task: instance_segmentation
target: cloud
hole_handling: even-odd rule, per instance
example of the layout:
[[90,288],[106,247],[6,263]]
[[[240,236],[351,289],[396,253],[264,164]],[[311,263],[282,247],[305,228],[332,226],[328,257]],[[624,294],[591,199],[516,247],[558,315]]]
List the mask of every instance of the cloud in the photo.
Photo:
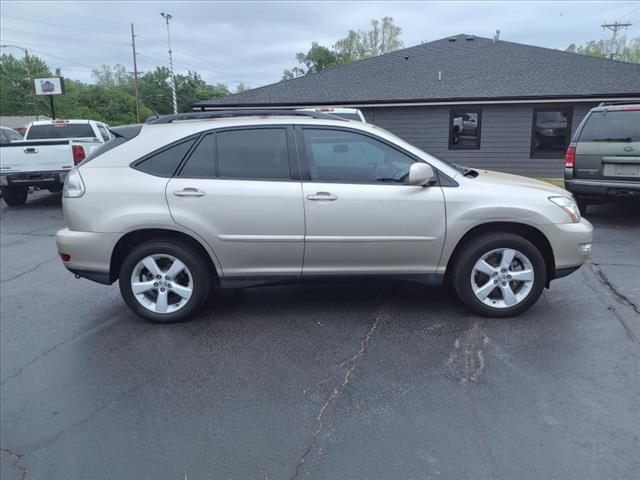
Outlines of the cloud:
[[[147,71],[168,63],[166,27],[160,11],[172,13],[171,31],[176,72],[198,71],[208,83],[224,83],[233,86],[241,82],[255,87],[279,81],[283,69],[295,66],[295,52],[307,50],[313,40],[330,47],[350,29],[367,29],[370,19],[391,15],[402,29],[402,39],[407,46],[459,33],[467,33],[489,37],[499,28],[503,40],[563,49],[571,43],[582,43],[609,35],[599,27],[606,20],[625,20],[635,16],[640,25],[640,13],[637,2],[492,2],[470,1],[441,2],[173,2],[54,2],[4,1],[1,20],[2,44],[13,43],[26,47],[47,61],[52,68],[61,67],[65,76],[91,82],[90,67],[119,63],[131,70],[130,23],[136,24],[139,70]],[[640,28],[636,24],[625,32],[628,36],[639,36]],[[47,5],[47,16],[38,14]]]

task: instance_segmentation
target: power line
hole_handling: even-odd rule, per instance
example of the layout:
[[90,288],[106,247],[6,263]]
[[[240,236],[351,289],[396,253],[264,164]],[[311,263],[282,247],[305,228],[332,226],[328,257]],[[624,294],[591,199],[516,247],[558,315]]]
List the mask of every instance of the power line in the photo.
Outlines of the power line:
[[[3,27],[3,30],[19,33],[31,35],[35,35],[55,38],[58,39],[66,39],[79,41],[86,44],[87,38],[73,37],[61,36],[52,34],[48,34],[23,30],[19,30]],[[92,43],[100,43],[110,45],[119,45],[130,46],[126,43],[113,42],[93,40]]]
[[51,26],[67,28],[78,30],[78,29],[83,30],[89,31],[93,33],[100,33],[106,35],[115,36],[119,36],[121,35],[112,32],[108,32],[96,30],[92,28],[82,27],[75,25],[66,25],[48,22],[37,20],[29,19],[1,14],[0,13],[0,17],[8,18],[25,22],[42,24]]

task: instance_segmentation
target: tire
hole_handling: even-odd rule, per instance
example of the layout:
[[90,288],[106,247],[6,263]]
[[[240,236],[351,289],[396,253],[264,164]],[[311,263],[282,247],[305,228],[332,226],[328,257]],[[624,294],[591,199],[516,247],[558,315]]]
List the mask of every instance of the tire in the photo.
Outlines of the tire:
[[6,204],[10,206],[19,206],[25,204],[28,194],[28,187],[11,187],[2,189],[2,196]]
[[[452,280],[457,295],[464,305],[475,314],[486,317],[504,318],[514,316],[530,308],[540,297],[546,282],[547,275],[545,261],[539,250],[530,242],[521,236],[505,232],[497,232],[475,237],[465,243],[454,265]],[[515,255],[504,272],[501,263],[514,251]],[[488,266],[479,263],[482,258]],[[515,276],[524,280],[515,280]]]
[[589,203],[583,198],[579,197],[575,197],[576,203],[580,212],[581,216],[582,215],[586,214]]
[[[200,252],[190,246],[170,241],[149,241],[134,248],[124,260],[120,268],[119,285],[122,296],[130,309],[140,316],[154,323],[170,323],[188,320],[207,300],[212,284],[213,273],[209,267],[209,262]],[[177,259],[185,268],[178,270],[176,274],[167,279],[165,273],[171,274],[171,268]],[[139,290],[146,290],[133,293],[134,280]],[[185,296],[190,288],[190,295],[185,301]],[[153,263],[149,262],[148,258],[153,258]],[[160,296],[166,296],[166,300],[162,300]],[[180,268],[176,262],[176,269]],[[161,278],[156,278],[159,273]]]

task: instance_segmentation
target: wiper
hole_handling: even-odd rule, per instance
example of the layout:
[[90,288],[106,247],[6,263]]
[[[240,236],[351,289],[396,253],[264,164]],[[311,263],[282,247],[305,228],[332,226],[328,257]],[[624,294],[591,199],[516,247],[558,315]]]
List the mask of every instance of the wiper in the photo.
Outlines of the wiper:
[[476,170],[469,168],[463,173],[464,178],[465,177],[468,177],[473,178],[477,177],[479,174]]
[[618,138],[602,138],[594,139],[591,141],[598,142],[630,142],[633,140],[629,137],[622,137]]

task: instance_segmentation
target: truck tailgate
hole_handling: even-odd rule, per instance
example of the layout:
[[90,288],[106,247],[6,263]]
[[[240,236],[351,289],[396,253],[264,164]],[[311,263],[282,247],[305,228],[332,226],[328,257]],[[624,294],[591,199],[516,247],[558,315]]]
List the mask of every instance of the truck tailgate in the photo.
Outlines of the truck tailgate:
[[0,148],[0,174],[7,174],[25,172],[40,172],[70,170],[74,165],[71,144],[69,140],[46,140],[42,141],[26,141],[3,144]]

